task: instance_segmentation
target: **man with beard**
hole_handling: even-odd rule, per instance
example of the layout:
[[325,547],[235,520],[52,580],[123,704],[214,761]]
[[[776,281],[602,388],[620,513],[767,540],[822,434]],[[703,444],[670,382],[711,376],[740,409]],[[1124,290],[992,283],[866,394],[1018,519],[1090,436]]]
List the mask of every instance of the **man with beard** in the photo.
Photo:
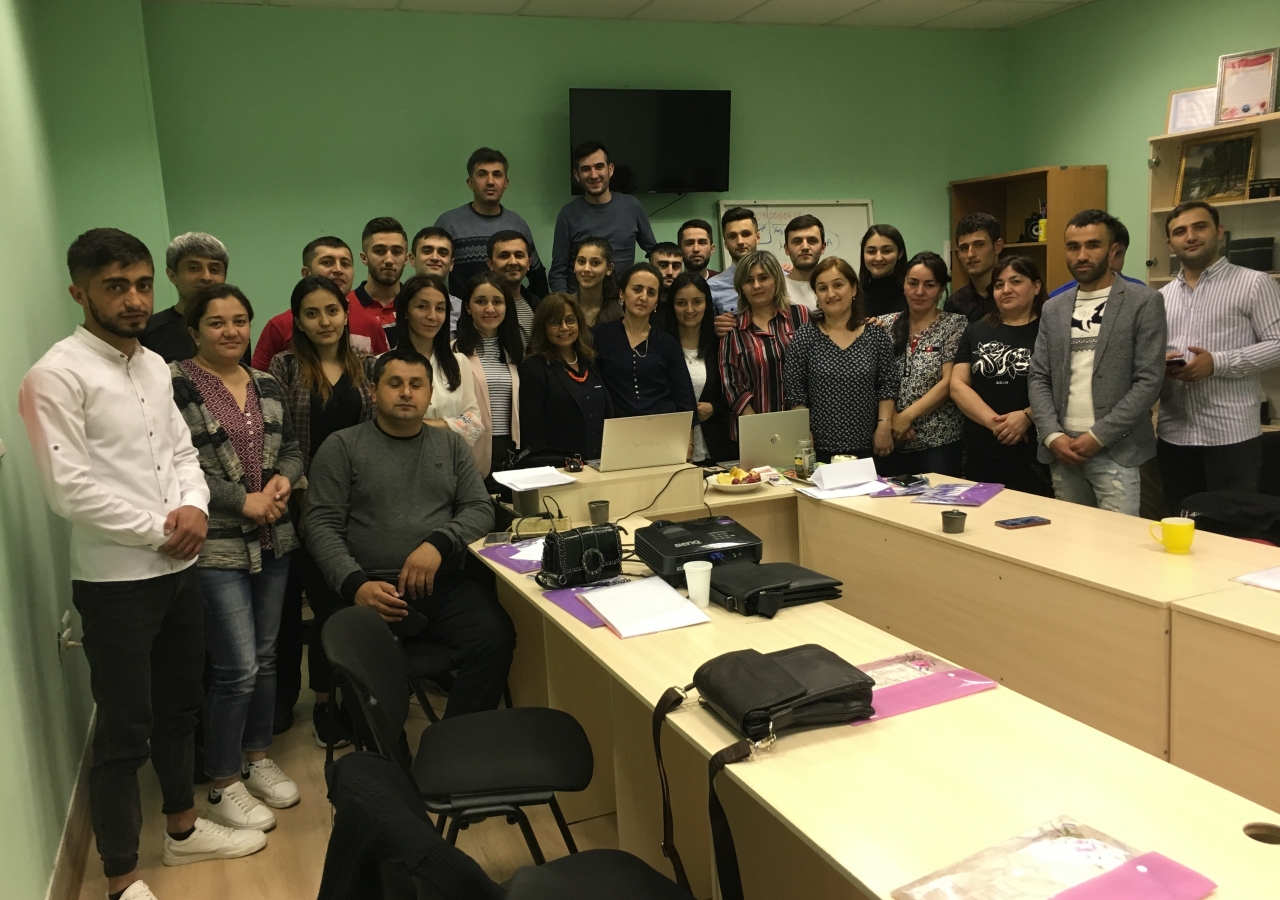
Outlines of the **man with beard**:
[[711,225],[704,220],[694,219],[686,222],[678,229],[676,242],[683,257],[683,271],[689,274],[711,279],[720,273],[708,267],[715,249]]
[[573,272],[572,250],[588,237],[605,237],[613,248],[615,271],[624,272],[634,264],[637,243],[646,254],[657,244],[646,213],[641,202],[629,194],[616,194],[609,188],[615,170],[605,145],[598,141],[587,141],[574,148],[571,157],[572,178],[583,188],[583,194],[562,207],[555,223],[552,264],[549,275],[551,290],[572,293],[578,289]]
[[402,225],[393,217],[377,217],[367,223],[362,233],[362,247],[360,258],[367,268],[367,279],[348,294],[349,305],[356,304],[376,318],[383,330],[389,346],[394,347],[396,327],[394,301],[399,292],[401,276],[408,260],[408,236]]
[[149,251],[137,238],[116,229],[100,228],[81,234],[67,251],[71,296],[84,310],[83,324],[49,350],[26,374],[19,392],[19,406],[47,498],[53,511],[71,522],[70,563],[73,602],[80,614],[96,712],[89,800],[96,841],[111,896],[152,897],[136,872],[143,811],[136,771],[151,758],[164,800],[163,863],[172,865],[249,855],[267,845],[262,832],[224,827],[197,817],[193,793],[193,734],[203,699],[204,634],[202,601],[194,562],[205,541],[210,493],[186,424],[174,403],[171,374],[159,355],[139,344],[153,312],[154,269]]
[[1167,244],[1183,265],[1178,277],[1162,289],[1168,321],[1168,347],[1164,387],[1160,396],[1157,452],[1167,507],[1176,516],[1185,497],[1204,491],[1227,490],[1257,492],[1261,473],[1260,372],[1280,364],[1280,288],[1268,274],[1228,263],[1223,256],[1224,236],[1217,209],[1201,200],[1178,204],[1166,217]]
[[[225,245],[217,238],[207,233],[189,232],[173,238],[166,251],[166,275],[179,296],[175,305],[152,316],[140,341],[147,348],[157,353],[167,362],[191,359],[195,353],[195,345],[190,336],[185,321],[188,300],[198,289],[209,285],[225,283],[229,266],[229,257]],[[246,350],[246,363],[251,354]]]
[[1151,412],[1163,386],[1166,331],[1163,298],[1151,288],[1122,280],[1111,267],[1121,223],[1103,210],[1089,209],[1074,215],[1065,230],[1066,261],[1078,284],[1045,303],[1031,363],[1029,390],[1035,433],[1044,437],[1037,453],[1041,462],[1050,464],[1054,493],[1058,499],[1138,516],[1141,490],[1140,465],[1156,454]]
[[818,309],[815,293],[809,283],[811,273],[821,259],[825,246],[825,230],[821,221],[814,216],[806,214],[793,218],[784,229],[784,251],[791,262],[791,270],[787,274],[787,292],[792,302],[805,306],[811,313]]
[[489,239],[487,249],[489,269],[497,274],[503,281],[509,310],[513,309],[516,313],[525,345],[530,339],[535,309],[539,301],[523,284],[531,263],[531,256],[528,241],[521,232],[512,230],[496,231]]

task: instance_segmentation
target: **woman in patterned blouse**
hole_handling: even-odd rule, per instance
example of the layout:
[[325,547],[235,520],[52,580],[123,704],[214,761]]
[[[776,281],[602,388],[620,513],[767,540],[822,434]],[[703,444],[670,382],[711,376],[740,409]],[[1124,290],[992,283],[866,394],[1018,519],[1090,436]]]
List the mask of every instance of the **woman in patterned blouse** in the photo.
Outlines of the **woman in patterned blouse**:
[[963,460],[962,428],[963,416],[950,398],[950,382],[956,348],[968,322],[964,316],[940,311],[939,301],[950,279],[945,262],[937,254],[927,251],[916,254],[905,266],[904,291],[908,313],[891,313],[878,320],[891,336],[901,387],[892,421],[895,451],[877,464],[877,471],[886,476],[927,473],[961,476]]
[[802,305],[792,304],[786,292],[786,280],[776,257],[767,251],[755,251],[746,255],[735,265],[734,284],[738,294],[738,310],[733,329],[722,338],[719,361],[724,394],[730,410],[729,432],[732,441],[738,438],[738,416],[781,411],[789,407],[785,399],[784,368],[787,349],[798,329],[809,321],[808,310]]

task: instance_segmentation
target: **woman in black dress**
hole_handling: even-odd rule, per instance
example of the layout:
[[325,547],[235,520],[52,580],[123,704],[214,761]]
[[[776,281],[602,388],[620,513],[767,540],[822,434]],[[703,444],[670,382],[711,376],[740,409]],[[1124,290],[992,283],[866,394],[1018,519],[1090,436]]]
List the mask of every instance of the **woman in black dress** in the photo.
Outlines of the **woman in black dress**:
[[696,462],[735,460],[739,457],[738,443],[729,437],[729,409],[723,393],[719,369],[719,342],[714,329],[714,308],[707,282],[699,275],[683,273],[675,278],[669,290],[672,315],[667,321],[667,330],[679,340],[697,401],[693,438],[692,460]]

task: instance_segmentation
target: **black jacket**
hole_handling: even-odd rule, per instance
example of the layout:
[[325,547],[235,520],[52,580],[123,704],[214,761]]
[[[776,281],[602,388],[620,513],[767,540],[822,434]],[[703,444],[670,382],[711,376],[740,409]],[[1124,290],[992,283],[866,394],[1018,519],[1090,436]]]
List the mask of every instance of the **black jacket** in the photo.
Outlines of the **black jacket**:
[[704,438],[712,461],[721,462],[739,459],[740,455],[738,442],[732,439],[729,434],[730,410],[724,395],[719,364],[719,341],[712,343],[712,350],[705,360],[706,368],[706,382],[697,401],[710,403],[713,409],[712,417],[701,423]]
[[588,422],[588,414],[579,403],[570,388],[576,388],[563,364],[551,363],[541,356],[526,358],[519,366],[520,390],[519,407],[522,449],[561,449],[579,454],[585,459],[599,459],[604,419],[613,416],[612,403],[595,361],[587,364],[590,374],[587,384],[602,392],[604,400],[604,415]]

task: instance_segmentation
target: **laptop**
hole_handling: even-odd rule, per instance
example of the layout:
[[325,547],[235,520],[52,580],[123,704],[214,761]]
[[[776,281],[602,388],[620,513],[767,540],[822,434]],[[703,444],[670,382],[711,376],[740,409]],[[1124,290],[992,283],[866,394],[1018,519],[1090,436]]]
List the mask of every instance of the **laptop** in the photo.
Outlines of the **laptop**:
[[589,465],[603,473],[683,463],[687,461],[693,412],[687,411],[666,414],[605,419],[600,460],[589,461]]
[[810,440],[809,411],[806,407],[787,411],[739,416],[738,421],[740,458],[739,465],[743,470],[763,466],[771,466],[780,471],[794,467],[796,453],[800,440]]

